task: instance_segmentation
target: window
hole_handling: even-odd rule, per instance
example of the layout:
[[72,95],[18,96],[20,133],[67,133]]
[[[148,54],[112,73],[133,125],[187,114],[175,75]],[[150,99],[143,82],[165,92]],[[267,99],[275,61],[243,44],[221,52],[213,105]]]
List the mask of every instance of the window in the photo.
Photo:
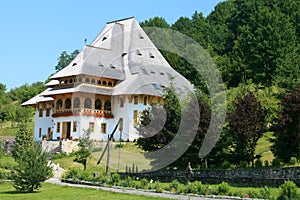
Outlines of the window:
[[105,134],[106,134],[107,124],[105,123],[101,123],[101,128],[100,133]]
[[84,108],[90,109],[93,107],[91,105],[92,103],[90,98],[86,98],[84,104]]
[[78,78],[80,79],[77,81],[82,82],[82,78]]
[[39,128],[39,137],[42,137],[42,128]]
[[50,108],[47,108],[46,111],[46,117],[49,117],[50,115]]
[[89,130],[92,132],[94,132],[94,122],[90,122],[89,125]]
[[136,54],[139,56],[142,56],[142,53],[138,50],[136,50]]
[[107,82],[106,81],[102,81],[102,85],[106,86],[107,84]]
[[111,81],[109,81],[108,84],[109,87],[112,87],[113,85]]
[[39,117],[43,117],[43,109],[39,109]]
[[48,127],[48,132],[47,133],[48,139],[52,139],[52,132],[51,127]]
[[138,98],[139,100],[138,96],[134,96],[134,104],[137,105],[138,103]]
[[138,110],[134,110],[133,115],[133,120],[135,127],[138,123]]
[[73,132],[77,132],[77,121],[73,121]]
[[80,108],[80,99],[79,98],[75,98],[74,101],[74,108]]
[[122,97],[120,97],[120,107],[122,107],[123,109],[124,105],[124,98]]
[[56,109],[58,110],[62,109],[62,101],[63,100],[59,99],[56,104]]
[[92,79],[91,82],[93,84],[95,84],[95,79]]
[[144,96],[144,100],[143,98],[144,102],[143,100],[144,105],[147,105],[147,99],[148,101],[147,96]]
[[100,99],[97,99],[95,102],[95,109],[97,110],[101,110],[102,108],[102,103]]
[[85,81],[86,83],[90,83],[90,79],[88,78],[86,78]]
[[108,100],[105,102],[104,109],[104,110],[109,111],[111,111],[111,104],[110,100]]
[[56,127],[56,132],[59,133],[60,133],[60,122],[57,122]]
[[98,80],[97,84],[98,83],[100,86],[101,84],[101,80]]
[[65,101],[65,109],[71,109],[71,99],[69,98],[68,97]]

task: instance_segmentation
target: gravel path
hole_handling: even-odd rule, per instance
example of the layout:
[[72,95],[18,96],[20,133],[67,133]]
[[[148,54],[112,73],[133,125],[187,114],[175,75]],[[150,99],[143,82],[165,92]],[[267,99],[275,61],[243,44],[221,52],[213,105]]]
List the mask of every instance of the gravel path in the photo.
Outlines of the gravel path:
[[206,197],[202,197],[190,195],[180,195],[165,193],[155,193],[155,192],[139,190],[122,188],[105,187],[101,186],[93,186],[77,184],[73,184],[61,182],[60,178],[64,171],[59,165],[56,165],[52,162],[48,164],[52,166],[54,172],[54,176],[46,181],[48,183],[64,186],[76,187],[81,188],[90,188],[119,193],[128,194],[141,195],[155,197],[166,198],[170,199],[191,200],[211,200],[215,199],[222,200],[228,200],[239,199],[241,198],[227,197],[229,198],[221,197],[212,197],[210,198]]

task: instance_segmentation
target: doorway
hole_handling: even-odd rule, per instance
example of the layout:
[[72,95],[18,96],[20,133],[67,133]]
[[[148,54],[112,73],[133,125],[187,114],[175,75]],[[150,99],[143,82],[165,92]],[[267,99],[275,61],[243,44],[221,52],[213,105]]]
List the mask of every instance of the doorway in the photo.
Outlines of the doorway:
[[71,122],[63,122],[62,125],[63,125],[62,129],[63,127],[62,132],[62,138],[68,139],[71,135]]

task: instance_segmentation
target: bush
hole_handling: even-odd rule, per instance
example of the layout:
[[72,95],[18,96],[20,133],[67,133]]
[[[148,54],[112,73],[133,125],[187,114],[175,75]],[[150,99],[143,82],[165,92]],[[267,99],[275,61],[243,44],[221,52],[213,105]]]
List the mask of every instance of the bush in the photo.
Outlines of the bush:
[[291,181],[285,181],[280,187],[280,194],[278,198],[276,199],[281,200],[298,200],[300,199],[300,195],[297,192],[297,187],[295,183]]
[[229,169],[231,167],[231,163],[227,161],[225,161],[221,164],[221,168],[224,169]]
[[248,164],[246,161],[241,161],[239,165],[239,168],[247,168]]
[[230,193],[229,192],[230,188],[229,184],[223,181],[222,183],[218,185],[218,194],[222,194],[222,195]]
[[67,155],[64,151],[63,153],[60,153],[52,155],[52,158],[50,159],[54,160],[63,158],[67,157]]
[[52,168],[48,164],[48,154],[42,151],[41,145],[35,143],[23,150],[22,154],[18,154],[18,158],[17,160],[18,164],[13,175],[14,185],[17,191],[26,192],[32,192],[40,187],[41,187],[41,182],[43,182],[52,175]]
[[155,181],[154,185],[156,193],[157,192],[158,193],[162,193],[164,189],[163,188],[162,184],[158,181]]
[[289,163],[290,165],[294,165],[298,162],[296,157],[291,157]]
[[169,185],[169,191],[174,192],[178,189],[179,183],[177,180],[173,180]]
[[121,179],[120,180],[120,175],[116,173],[115,173],[111,175],[111,181],[113,185],[118,185],[119,184]]
[[140,180],[140,185],[142,189],[148,189],[149,187],[149,183],[148,179],[144,178]]
[[266,187],[263,188],[259,190],[260,195],[259,198],[266,199],[271,199],[271,195],[270,188]]
[[257,168],[261,168],[263,164],[261,160],[262,159],[257,159],[255,162],[255,167]]
[[281,161],[279,158],[274,158],[272,161],[272,167],[280,167],[281,163],[280,165]]
[[264,166],[267,167],[269,167],[269,161],[267,160],[264,161]]

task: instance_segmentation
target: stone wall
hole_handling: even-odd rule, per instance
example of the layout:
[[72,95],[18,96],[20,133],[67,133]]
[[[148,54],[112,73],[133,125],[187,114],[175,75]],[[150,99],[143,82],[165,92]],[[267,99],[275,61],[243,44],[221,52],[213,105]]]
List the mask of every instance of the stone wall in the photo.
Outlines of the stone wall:
[[[197,180],[203,183],[212,184],[218,184],[224,181],[232,185],[237,186],[260,187],[264,186],[275,187],[279,186],[287,180],[293,180],[300,188],[300,167],[289,167],[287,168],[272,168],[250,169],[226,170],[197,170],[193,171],[193,175],[191,176],[190,181],[195,181]],[[182,182],[186,182],[189,174],[185,171],[157,171],[159,172],[139,173],[132,174],[124,173],[120,174],[123,179],[127,176],[132,176],[149,179],[158,180],[162,182],[171,181],[176,179]]]
[[74,151],[76,151],[79,149],[78,145],[78,141],[68,140],[64,141],[41,141],[42,149],[50,153],[51,154],[60,153],[64,153],[69,154]]

